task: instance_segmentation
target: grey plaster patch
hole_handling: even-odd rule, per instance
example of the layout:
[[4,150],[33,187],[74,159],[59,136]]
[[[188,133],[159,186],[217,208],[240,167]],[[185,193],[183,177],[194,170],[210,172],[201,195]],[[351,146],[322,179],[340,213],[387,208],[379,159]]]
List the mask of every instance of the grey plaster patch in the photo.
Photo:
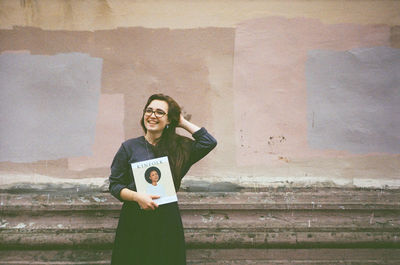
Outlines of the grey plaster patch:
[[244,188],[237,184],[229,182],[214,182],[210,187],[209,191],[214,192],[235,192],[239,191]]
[[306,67],[308,111],[308,142],[311,147],[317,149],[328,149],[343,150],[355,153],[371,153],[375,152],[392,153],[400,153],[400,49],[385,47],[356,49],[348,51],[325,51],[317,50],[309,52]]
[[187,191],[190,192],[199,192],[208,191],[210,187],[211,183],[207,181],[194,181],[190,180],[188,181],[184,181],[186,182],[182,183],[181,190]]
[[185,181],[182,185],[182,190],[188,192],[236,192],[241,190],[245,187],[243,187],[234,183],[228,182],[214,182],[202,181],[198,181],[188,180],[190,181]]
[[95,128],[101,84],[102,59],[90,57],[89,55],[80,53],[70,53],[51,56],[23,54],[0,54],[0,161],[23,162],[31,162],[41,160],[52,160],[69,157],[90,155],[95,133]]

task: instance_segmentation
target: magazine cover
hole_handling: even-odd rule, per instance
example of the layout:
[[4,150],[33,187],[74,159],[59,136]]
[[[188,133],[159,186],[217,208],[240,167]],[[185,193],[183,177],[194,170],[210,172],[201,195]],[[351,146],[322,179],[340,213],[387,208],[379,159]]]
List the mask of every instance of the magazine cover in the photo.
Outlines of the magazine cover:
[[151,195],[159,195],[161,198],[153,200],[159,205],[165,204],[177,201],[177,196],[175,190],[171,172],[169,164],[168,156],[158,158],[134,163],[131,163],[132,170],[136,184],[137,192],[144,193]]

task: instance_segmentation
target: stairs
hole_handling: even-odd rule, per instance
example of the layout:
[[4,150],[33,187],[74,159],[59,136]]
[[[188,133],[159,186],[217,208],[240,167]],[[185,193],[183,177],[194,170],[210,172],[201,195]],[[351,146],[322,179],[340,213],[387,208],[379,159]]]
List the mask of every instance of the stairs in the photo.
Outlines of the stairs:
[[[255,192],[250,191],[232,192],[183,192],[178,194],[187,245],[188,264],[400,264],[400,191],[385,189],[317,188],[275,189],[270,188]],[[97,190],[55,190],[31,190],[20,191],[4,190],[0,193],[0,264],[109,264],[110,255],[121,204],[108,193]]]

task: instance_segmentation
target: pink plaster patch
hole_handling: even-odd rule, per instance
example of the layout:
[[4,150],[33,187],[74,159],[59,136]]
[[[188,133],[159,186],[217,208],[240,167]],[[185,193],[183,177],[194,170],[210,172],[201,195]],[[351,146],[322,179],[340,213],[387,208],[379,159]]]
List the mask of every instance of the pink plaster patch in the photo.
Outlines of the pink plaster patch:
[[313,19],[289,19],[275,17],[248,21],[239,25],[236,31],[233,86],[235,98],[235,118],[238,165],[243,166],[259,165],[264,163],[278,161],[285,162],[294,157],[298,158],[316,156],[346,155],[346,152],[332,151],[318,151],[310,149],[307,143],[307,101],[305,73],[305,65],[308,51],[317,49],[334,50],[347,50],[360,47],[383,46],[390,46],[390,27],[383,25],[368,25],[342,24],[328,25]]
[[7,51],[2,51],[1,54],[30,54],[30,51],[28,50],[5,50]]
[[91,156],[68,158],[68,168],[71,170],[75,170],[79,171],[87,169],[109,167],[116,152],[121,144],[124,140],[124,130],[123,126],[124,114],[124,99],[123,94],[101,94],[99,102],[99,111],[96,124],[96,130],[93,148],[93,155]]

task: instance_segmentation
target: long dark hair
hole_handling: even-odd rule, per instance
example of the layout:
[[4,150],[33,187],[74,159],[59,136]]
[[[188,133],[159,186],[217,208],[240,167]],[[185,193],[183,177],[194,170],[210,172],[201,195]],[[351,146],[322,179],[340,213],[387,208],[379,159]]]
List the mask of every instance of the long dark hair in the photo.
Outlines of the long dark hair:
[[[184,171],[183,165],[189,160],[191,141],[189,138],[176,134],[176,128],[179,124],[181,109],[177,102],[169,96],[162,94],[152,94],[149,98],[143,110],[144,111],[153,100],[160,100],[165,101],[168,105],[168,115],[169,125],[165,127],[161,136],[153,148],[156,157],[168,156],[176,191],[178,191],[183,177]],[[141,126],[146,134],[147,130],[144,124],[144,112],[141,121]]]

